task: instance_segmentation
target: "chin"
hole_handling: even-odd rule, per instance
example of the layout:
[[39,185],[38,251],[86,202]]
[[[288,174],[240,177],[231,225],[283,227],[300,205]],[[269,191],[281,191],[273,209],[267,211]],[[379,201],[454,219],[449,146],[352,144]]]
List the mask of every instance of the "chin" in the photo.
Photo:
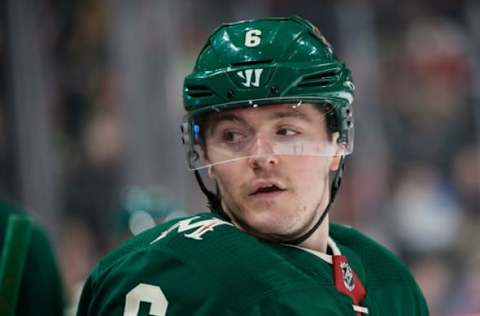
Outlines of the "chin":
[[251,229],[263,234],[284,234],[289,232],[294,227],[298,220],[297,214],[289,214],[289,211],[284,210],[277,208],[264,208],[262,209],[250,209],[254,211],[245,214],[243,220]]

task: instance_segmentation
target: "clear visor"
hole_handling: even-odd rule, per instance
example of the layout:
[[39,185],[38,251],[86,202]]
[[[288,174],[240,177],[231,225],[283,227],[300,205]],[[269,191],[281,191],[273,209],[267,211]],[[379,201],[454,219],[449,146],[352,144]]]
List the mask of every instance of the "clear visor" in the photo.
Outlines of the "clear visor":
[[200,169],[221,164],[237,162],[242,160],[266,157],[273,155],[278,156],[315,156],[324,157],[351,154],[353,147],[352,137],[341,138],[338,132],[333,131],[332,126],[336,126],[335,117],[335,108],[329,104],[314,104],[298,102],[294,104],[259,105],[253,104],[232,109],[224,110],[217,108],[208,112],[187,115],[182,126],[184,143],[186,147],[189,166],[192,170]]

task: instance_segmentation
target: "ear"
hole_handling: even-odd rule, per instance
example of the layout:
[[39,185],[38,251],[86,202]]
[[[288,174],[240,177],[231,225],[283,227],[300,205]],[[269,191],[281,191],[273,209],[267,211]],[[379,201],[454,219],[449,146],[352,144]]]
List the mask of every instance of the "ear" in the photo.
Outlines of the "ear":
[[208,169],[208,175],[210,179],[216,180],[216,177],[213,171],[213,167],[211,166],[209,166]]
[[[340,150],[337,145],[336,147],[335,154],[330,158],[332,158],[329,167],[330,171],[335,171],[339,169],[342,156],[340,153]],[[334,144],[337,144],[337,138],[338,140],[339,134],[340,133],[336,132],[333,135],[333,140],[332,140]]]
[[332,161],[331,159],[330,165],[329,167],[330,171],[336,171],[340,167],[340,163],[341,159],[342,156],[338,154],[334,155],[336,156],[332,156]]

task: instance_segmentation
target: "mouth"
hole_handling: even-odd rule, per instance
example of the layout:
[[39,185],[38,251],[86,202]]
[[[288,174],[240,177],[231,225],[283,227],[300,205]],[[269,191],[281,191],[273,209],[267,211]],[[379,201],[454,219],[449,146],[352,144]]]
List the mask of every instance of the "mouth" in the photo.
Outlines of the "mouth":
[[253,191],[249,195],[249,196],[258,197],[265,197],[274,196],[280,193],[287,191],[288,190],[278,184],[270,183],[264,183],[266,184],[261,184],[257,185]]

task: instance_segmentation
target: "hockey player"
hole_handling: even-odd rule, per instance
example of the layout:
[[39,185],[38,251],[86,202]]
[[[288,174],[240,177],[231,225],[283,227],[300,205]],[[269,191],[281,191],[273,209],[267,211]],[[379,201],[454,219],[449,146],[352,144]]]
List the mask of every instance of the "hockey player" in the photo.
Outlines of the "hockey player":
[[[187,114],[182,125],[183,141],[186,147],[188,162],[209,202],[212,212],[174,220],[156,227],[132,239],[102,260],[92,273],[84,288],[78,315],[326,315],[423,316],[428,314],[424,298],[407,268],[389,251],[352,228],[329,223],[328,211],[340,185],[345,157],[353,151],[353,85],[349,69],[335,55],[331,46],[313,25],[299,17],[251,20],[222,25],[210,37],[200,53],[193,71],[184,81],[184,103]],[[206,181],[214,183],[210,189]]]

